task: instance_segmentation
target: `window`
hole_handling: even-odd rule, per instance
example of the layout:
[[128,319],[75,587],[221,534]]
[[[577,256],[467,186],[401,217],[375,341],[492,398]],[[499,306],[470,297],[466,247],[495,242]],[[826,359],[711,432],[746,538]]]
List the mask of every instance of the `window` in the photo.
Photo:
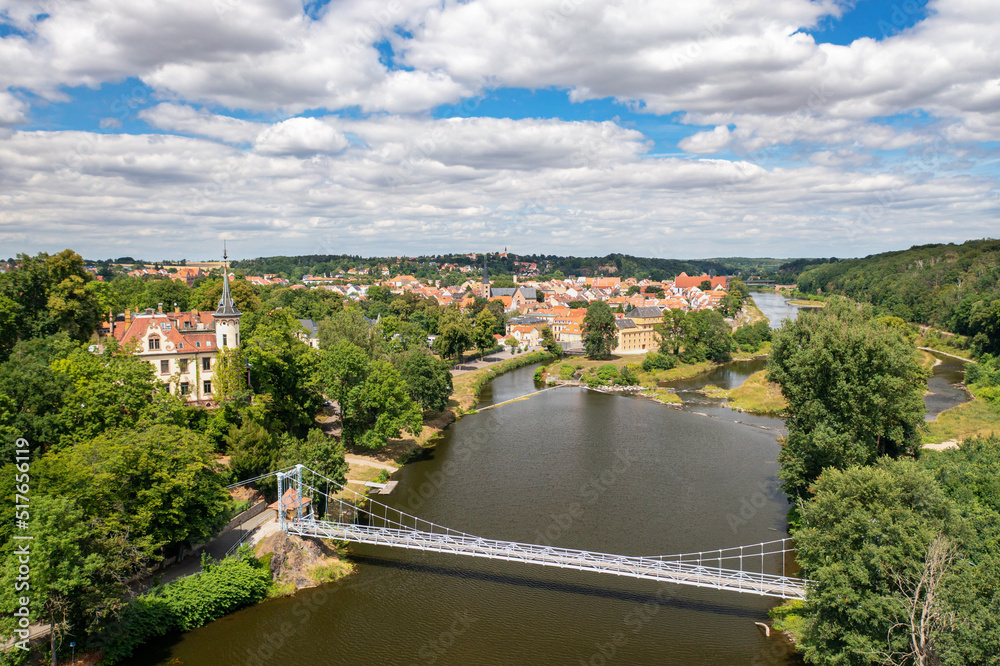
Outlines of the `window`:
[[238,347],[239,345],[239,335],[238,331],[235,335],[235,342]]
[[179,359],[178,362],[179,370],[182,374],[188,372],[188,359]]
[[209,381],[204,381],[203,384],[203,393],[207,395],[212,393],[211,386],[211,382]]
[[213,341],[209,340],[205,342],[207,347],[211,347],[212,346],[212,342]]
[[222,346],[226,347],[227,346],[227,334],[222,334]]
[[160,374],[169,374],[169,360],[160,360]]
[[182,342],[180,343],[178,343],[178,349],[183,349],[184,345]]
[[211,369],[211,358],[207,357],[206,357],[202,359],[202,370],[206,371],[210,371]]
[[167,322],[161,324],[161,329],[164,330],[170,330],[171,328],[171,323]]
[[190,390],[189,383],[187,382],[181,382],[180,385],[180,393],[181,395],[185,395],[189,394]]
[[148,341],[148,350],[160,350],[160,341],[159,337],[150,337]]
[[200,348],[201,346],[201,342],[199,341],[197,341],[195,342],[196,348]]

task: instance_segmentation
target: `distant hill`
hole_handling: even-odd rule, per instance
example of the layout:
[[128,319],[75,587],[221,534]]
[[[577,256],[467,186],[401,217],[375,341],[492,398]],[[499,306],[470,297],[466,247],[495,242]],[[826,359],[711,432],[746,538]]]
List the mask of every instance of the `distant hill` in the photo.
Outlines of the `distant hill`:
[[[799,290],[809,293],[835,293],[873,304],[883,313],[900,317],[907,321],[937,326],[956,333],[973,336],[980,334],[993,339],[1000,333],[1000,239],[981,239],[960,244],[941,244],[914,246],[907,250],[872,255],[861,259],[844,260],[807,269],[798,278]],[[976,345],[982,350],[991,346]]]

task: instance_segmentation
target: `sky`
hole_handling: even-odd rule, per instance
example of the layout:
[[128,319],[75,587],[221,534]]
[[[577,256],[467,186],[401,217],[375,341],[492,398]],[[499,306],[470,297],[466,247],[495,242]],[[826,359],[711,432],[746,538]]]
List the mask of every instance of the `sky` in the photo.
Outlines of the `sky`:
[[232,257],[315,254],[408,255],[482,251],[600,256],[613,252],[676,258],[732,256],[858,256],[920,244],[1000,236],[1000,14],[991,0],[332,0],[0,0],[0,257],[72,248],[88,258],[215,259],[225,239]]

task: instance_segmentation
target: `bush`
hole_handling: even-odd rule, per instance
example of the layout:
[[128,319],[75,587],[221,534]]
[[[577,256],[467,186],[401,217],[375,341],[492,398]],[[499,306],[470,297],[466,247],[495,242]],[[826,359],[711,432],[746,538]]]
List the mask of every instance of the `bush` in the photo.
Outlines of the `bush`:
[[583,383],[590,387],[603,386],[608,384],[595,374],[586,374],[581,378]]
[[567,364],[561,364],[559,372],[560,379],[565,380],[570,380],[575,373],[575,369],[571,365]]
[[639,384],[638,371],[640,367],[639,364],[629,364],[621,370],[617,383],[624,386],[633,386]]
[[137,647],[150,639],[176,631],[188,631],[266,598],[271,584],[271,569],[252,556],[249,547],[243,547],[237,555],[214,564],[205,559],[203,573],[178,580],[132,600],[124,610],[116,623],[105,628],[96,637],[97,645],[105,654],[105,663],[113,663],[129,657]]
[[642,370],[646,372],[654,372],[658,370],[668,370],[674,368],[677,360],[674,356],[667,354],[663,354],[655,352],[651,352],[646,355],[641,364]]
[[598,368],[596,373],[598,377],[606,382],[609,382],[617,378],[619,375],[618,369],[612,364],[605,364]]

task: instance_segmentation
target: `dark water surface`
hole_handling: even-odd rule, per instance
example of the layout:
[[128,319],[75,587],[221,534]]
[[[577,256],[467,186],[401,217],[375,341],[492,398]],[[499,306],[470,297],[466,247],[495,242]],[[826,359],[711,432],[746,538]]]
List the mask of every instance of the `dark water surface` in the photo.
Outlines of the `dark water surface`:
[[934,420],[941,412],[969,401],[971,397],[963,384],[965,376],[964,369],[965,363],[947,355],[928,352],[942,362],[933,367],[931,376],[928,380],[928,393],[923,397],[928,411],[924,420]]
[[[358,571],[342,581],[249,608],[195,631],[150,646],[136,663],[206,665],[282,663],[299,664],[713,664],[797,664],[777,640],[765,638],[755,626],[778,601],[750,595],[677,586],[606,575],[371,546],[351,546]],[[778,448],[773,431],[666,407],[644,399],[614,396],[569,386],[462,418],[446,431],[438,447],[396,474],[400,484],[387,503],[437,523],[486,537],[633,555],[670,554],[761,542],[786,536],[786,503],[775,478]],[[490,400],[533,392],[533,367],[525,367],[494,380]]]

